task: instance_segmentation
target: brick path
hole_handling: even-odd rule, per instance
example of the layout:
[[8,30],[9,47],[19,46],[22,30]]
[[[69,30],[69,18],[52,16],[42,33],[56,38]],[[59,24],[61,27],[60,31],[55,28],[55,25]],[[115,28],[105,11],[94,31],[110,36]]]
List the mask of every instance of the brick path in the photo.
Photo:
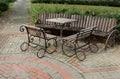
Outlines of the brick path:
[[[13,8],[11,9],[9,14],[8,16],[8,20],[5,20],[5,23],[3,23],[4,28],[1,28],[0,31],[0,79],[120,79],[120,60],[119,62],[120,56],[120,46],[117,45],[116,47],[109,49],[106,51],[104,51],[103,47],[104,45],[100,43],[98,43],[98,45],[100,49],[98,52],[99,53],[91,53],[91,52],[87,50],[85,51],[87,56],[86,60],[82,61],[78,61],[74,56],[70,58],[62,54],[61,49],[58,48],[56,52],[52,54],[45,54],[45,57],[41,59],[37,58],[36,54],[36,50],[32,49],[34,48],[29,48],[27,51],[23,52],[20,49],[20,47],[21,43],[27,39],[25,34],[19,32],[19,26],[24,23],[28,24],[29,22],[29,17],[28,10],[27,10],[30,6],[29,0],[16,0],[19,1],[15,3]],[[22,7],[21,5],[22,3]]]

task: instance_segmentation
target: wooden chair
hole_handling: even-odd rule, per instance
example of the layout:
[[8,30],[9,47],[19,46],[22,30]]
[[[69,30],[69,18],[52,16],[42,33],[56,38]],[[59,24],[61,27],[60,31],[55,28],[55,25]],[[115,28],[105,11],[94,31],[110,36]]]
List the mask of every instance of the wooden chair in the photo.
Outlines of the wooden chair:
[[[87,28],[81,29],[78,33],[65,37],[62,39],[63,43],[62,46],[62,50],[65,55],[69,57],[74,56],[72,55],[76,55],[77,58],[81,61],[83,61],[86,57],[85,53],[82,52],[78,49],[81,49],[86,46],[88,46],[90,50],[90,51],[94,53],[98,51],[98,46],[95,44],[91,44],[91,39],[92,41],[91,36],[91,35],[95,27],[89,27]],[[82,44],[81,40],[83,40],[85,41],[84,44]],[[86,39],[87,37],[87,41],[84,40]]]
[[20,47],[22,51],[26,51],[28,48],[30,46],[35,48],[38,49],[37,54],[38,57],[40,58],[44,57],[45,53],[46,52],[51,54],[52,53],[56,50],[57,44],[57,40],[56,42],[57,38],[56,36],[45,33],[44,29],[35,27],[33,26],[25,25],[21,25],[20,27],[20,31],[23,32],[24,32],[25,28],[26,29],[28,38],[28,41],[27,42],[23,42]]

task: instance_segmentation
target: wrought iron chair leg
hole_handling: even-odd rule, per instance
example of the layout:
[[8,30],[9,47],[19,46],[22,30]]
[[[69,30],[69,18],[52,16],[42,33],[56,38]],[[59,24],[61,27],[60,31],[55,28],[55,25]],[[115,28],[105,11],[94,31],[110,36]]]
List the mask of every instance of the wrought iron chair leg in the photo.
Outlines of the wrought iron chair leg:
[[[20,49],[23,51],[26,51],[29,47],[29,43],[25,42],[24,42],[20,45]],[[25,47],[24,48],[24,46],[25,46]]]
[[86,58],[86,56],[84,52],[79,51],[78,52],[76,47],[77,43],[75,46],[75,54],[78,60],[81,61],[85,60]]

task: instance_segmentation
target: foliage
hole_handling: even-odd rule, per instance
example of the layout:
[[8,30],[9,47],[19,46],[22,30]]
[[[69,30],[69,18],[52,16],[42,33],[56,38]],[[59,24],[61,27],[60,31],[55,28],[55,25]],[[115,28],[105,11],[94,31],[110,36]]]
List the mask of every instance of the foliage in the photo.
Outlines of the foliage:
[[30,0],[34,3],[53,3],[66,4],[66,3],[69,4],[78,4],[91,5],[99,5],[112,6],[119,6],[120,8],[120,0]]
[[2,1],[0,1],[0,11],[3,12],[7,10],[8,8],[8,3],[4,0]]
[[8,8],[12,6],[14,1],[17,1],[15,0],[0,0],[0,14],[1,16],[4,12],[4,11],[8,10]]
[[98,6],[83,5],[76,5],[62,4],[48,4],[40,3],[42,4],[36,3],[38,4],[32,4],[31,9],[31,15],[35,17],[34,18],[32,17],[34,19],[32,19],[34,22],[36,15],[37,17],[37,14],[41,12],[44,13],[42,12],[49,13],[62,13],[60,12],[65,13],[74,14],[87,15],[98,16],[103,17],[107,17],[120,19],[119,15],[120,17],[120,8],[118,7],[112,7]]
[[13,2],[17,0],[15,0],[6,0],[6,2]]
[[112,7],[98,6],[83,5],[76,5],[62,4],[48,4],[40,3],[42,4],[37,3],[39,4],[32,4],[31,9],[31,14],[32,22],[34,22],[36,20],[38,12],[39,13],[62,13],[60,12],[65,13],[73,14],[86,15],[97,16],[101,17],[116,18],[118,20],[117,25],[117,37],[118,35],[120,39],[120,8],[118,7]]

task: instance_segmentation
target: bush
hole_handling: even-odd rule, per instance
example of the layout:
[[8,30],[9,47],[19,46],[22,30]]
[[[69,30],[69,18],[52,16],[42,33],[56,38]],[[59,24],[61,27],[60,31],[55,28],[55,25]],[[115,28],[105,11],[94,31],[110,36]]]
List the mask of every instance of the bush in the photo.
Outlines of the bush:
[[8,3],[4,2],[0,2],[0,11],[3,12],[7,10],[9,6]]
[[120,0],[30,0],[34,3],[56,3],[65,4],[63,3],[72,4],[78,4],[91,5],[98,5],[111,6],[115,6],[120,7]]
[[2,13],[0,10],[0,17]]
[[13,2],[17,0],[15,0],[5,0],[8,2]]

